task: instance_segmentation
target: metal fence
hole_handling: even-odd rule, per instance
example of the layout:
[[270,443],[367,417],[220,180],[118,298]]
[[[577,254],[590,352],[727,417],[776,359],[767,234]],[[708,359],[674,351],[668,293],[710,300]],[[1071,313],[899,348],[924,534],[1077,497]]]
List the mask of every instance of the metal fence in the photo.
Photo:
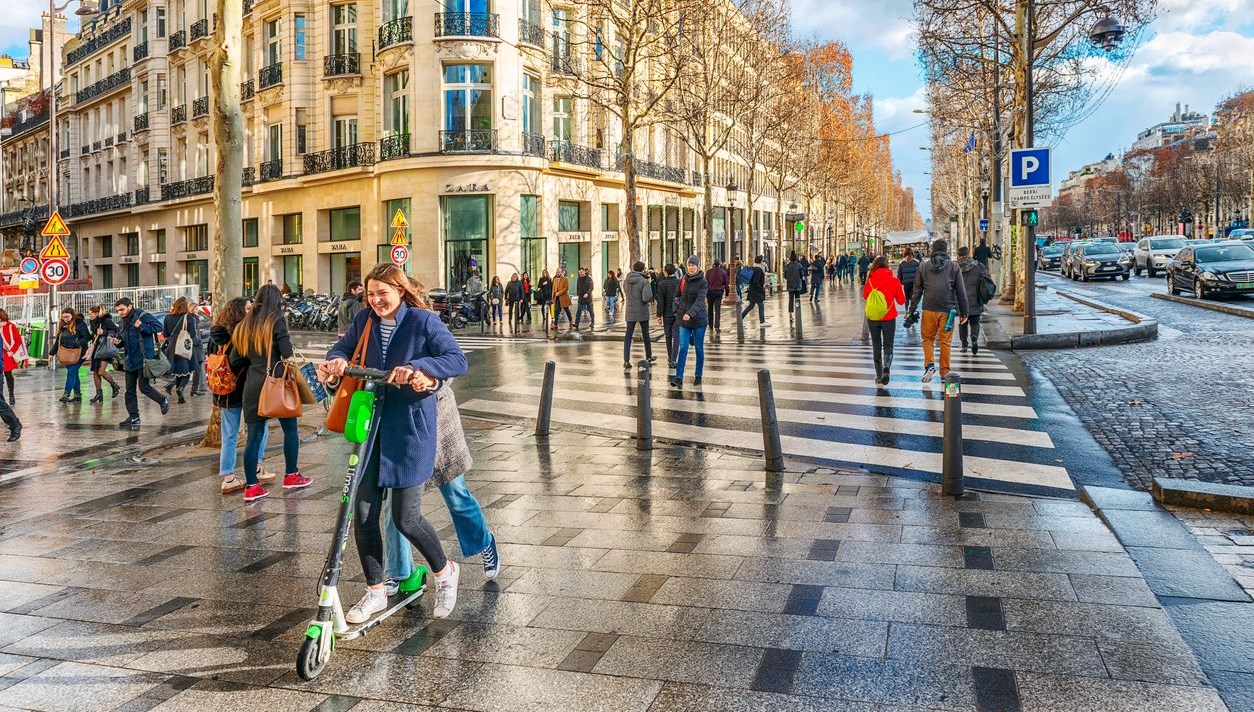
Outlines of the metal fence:
[[11,320],[25,327],[33,320],[43,321],[49,312],[48,294],[44,294],[16,295],[0,296],[0,308],[3,308]]
[[65,292],[58,295],[57,304],[51,305],[58,311],[68,306],[85,315],[91,306],[100,305],[111,311],[115,302],[122,297],[129,297],[135,306],[141,309],[158,315],[168,312],[175,301],[181,297],[187,297],[193,304],[197,301],[199,293],[199,285],[168,285],[152,287],[118,288],[114,289]]

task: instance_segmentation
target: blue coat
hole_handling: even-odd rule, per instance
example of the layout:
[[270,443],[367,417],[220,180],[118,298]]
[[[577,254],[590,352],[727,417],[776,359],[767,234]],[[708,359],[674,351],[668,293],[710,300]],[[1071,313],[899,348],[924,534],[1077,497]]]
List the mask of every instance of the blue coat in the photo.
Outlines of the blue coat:
[[[349,360],[368,319],[373,319],[366,362],[368,368],[389,369],[406,365],[438,380],[448,380],[467,373],[467,359],[456,340],[436,314],[427,310],[402,304],[396,316],[397,326],[389,345],[387,363],[383,363],[379,319],[371,309],[364,309],[356,315],[350,328],[327,354],[327,359],[340,358]],[[406,488],[421,485],[432,476],[437,442],[436,400],[431,393],[420,394],[409,388],[384,387],[377,392],[376,408],[380,409],[380,432],[386,432],[388,437],[380,439],[379,486],[385,488]]]
[[[163,324],[152,315],[135,307],[129,317],[121,320],[120,337],[125,354],[124,370],[129,371],[142,371],[145,359],[156,358],[155,334],[163,332]],[[138,329],[134,323],[138,318],[139,324]]]

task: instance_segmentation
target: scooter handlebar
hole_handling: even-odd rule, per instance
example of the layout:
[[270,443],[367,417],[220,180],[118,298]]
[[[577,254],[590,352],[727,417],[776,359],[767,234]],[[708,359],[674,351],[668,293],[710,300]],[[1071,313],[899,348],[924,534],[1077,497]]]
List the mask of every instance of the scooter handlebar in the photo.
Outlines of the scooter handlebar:
[[344,375],[360,379],[385,382],[391,374],[392,371],[360,367],[350,366],[344,369]]

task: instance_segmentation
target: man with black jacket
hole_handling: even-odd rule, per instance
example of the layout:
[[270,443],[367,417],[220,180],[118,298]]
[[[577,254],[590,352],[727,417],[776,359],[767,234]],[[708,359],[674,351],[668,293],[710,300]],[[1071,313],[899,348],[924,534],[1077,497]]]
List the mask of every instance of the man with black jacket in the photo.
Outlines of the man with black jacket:
[[903,261],[898,265],[897,276],[903,287],[905,294],[906,304],[910,303],[913,290],[914,281],[919,267],[919,263],[915,258],[915,254],[913,249],[907,248]]
[[764,304],[766,296],[766,278],[764,256],[760,255],[755,258],[755,263],[752,268],[752,273],[745,290],[746,299],[748,303],[741,313],[742,320],[756,305],[758,311],[759,321],[759,328],[769,327],[764,315]]
[[578,304],[573,328],[578,330],[582,314],[587,312],[589,316],[589,330],[594,329],[595,323],[593,308],[593,300],[594,282],[587,267],[580,267],[578,271],[578,277],[576,286],[578,298]]
[[729,276],[728,271],[724,269],[719,261],[715,260],[712,267],[704,273],[707,284],[707,294],[706,301],[709,326],[713,327],[716,333],[721,331],[721,304],[729,284]]
[[922,381],[929,382],[936,373],[934,358],[935,344],[939,340],[940,350],[940,374],[942,378],[949,373],[951,347],[954,329],[949,320],[951,311],[955,313],[959,323],[966,323],[969,311],[967,295],[959,265],[951,260],[947,252],[947,241],[939,239],[932,244],[932,254],[928,261],[921,263],[917,272],[908,311],[913,312],[921,301],[923,312],[920,324],[924,355],[925,368]]
[[656,314],[658,321],[663,327],[669,368],[675,366],[676,353],[674,348],[675,300],[678,294],[679,286],[679,280],[675,277],[676,267],[672,264],[667,264],[664,268],[665,277],[659,280],[657,288],[655,292],[657,305]]
[[981,237],[979,244],[974,251],[974,257],[975,261],[981,263],[987,269],[993,254],[991,249],[987,244],[987,240]]
[[522,309],[519,305],[527,299],[524,293],[523,284],[517,273],[513,273],[505,288],[505,300],[508,306],[508,317],[512,330],[522,320]]
[[115,301],[115,309],[119,317],[120,329],[119,336],[114,339],[115,344],[122,346],[125,352],[124,368],[126,380],[125,403],[129,418],[119,423],[120,428],[140,425],[137,390],[159,405],[163,416],[169,412],[169,402],[151,384],[144,372],[144,360],[157,358],[155,335],[163,331],[163,325],[153,316],[134,306],[130,298],[124,297]]

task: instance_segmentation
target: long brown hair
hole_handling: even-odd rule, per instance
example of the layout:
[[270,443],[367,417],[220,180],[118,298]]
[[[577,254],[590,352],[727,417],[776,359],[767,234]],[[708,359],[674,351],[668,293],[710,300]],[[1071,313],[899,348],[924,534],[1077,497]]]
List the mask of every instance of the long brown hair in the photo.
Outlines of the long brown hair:
[[403,301],[410,306],[419,307],[426,307],[426,290],[417,279],[409,277],[398,265],[390,263],[380,263],[373,268],[363,280],[365,287],[369,290],[371,280],[378,281],[393,287],[400,293]]
[[232,334],[232,343],[237,350],[245,355],[256,356],[267,353],[274,336],[275,323],[283,317],[283,297],[278,287],[268,284],[259,289],[253,301],[253,309],[234,328]]
[[187,314],[189,311],[189,300],[185,297],[180,297],[172,305],[170,313],[175,316]]
[[67,329],[72,334],[76,334],[76,327],[81,315],[77,311],[70,307],[67,307],[62,310],[61,314],[71,314],[71,319],[69,323],[62,326],[63,329]]
[[246,306],[249,301],[243,297],[237,297],[228,301],[225,306],[218,310],[214,317],[213,325],[224,328],[229,332],[233,331],[238,324],[244,319],[247,314]]
[[869,271],[874,271],[881,268],[889,268],[888,258],[884,255],[880,255],[875,258],[870,266]]

